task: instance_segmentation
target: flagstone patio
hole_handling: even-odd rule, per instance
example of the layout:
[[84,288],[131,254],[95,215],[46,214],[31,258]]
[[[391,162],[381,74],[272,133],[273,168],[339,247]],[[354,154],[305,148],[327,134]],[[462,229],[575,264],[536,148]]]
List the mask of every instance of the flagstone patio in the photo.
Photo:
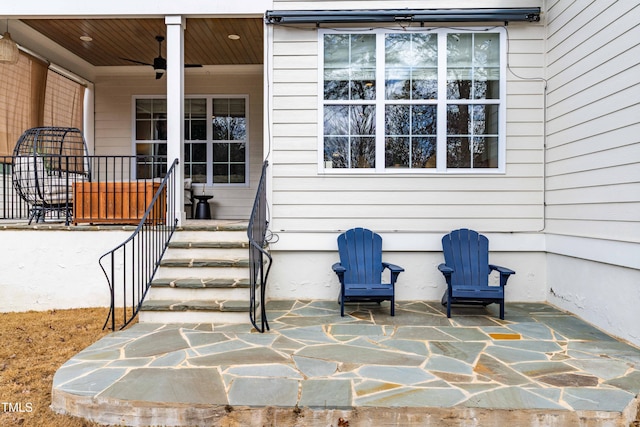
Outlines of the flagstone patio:
[[629,426],[637,418],[640,387],[640,349],[613,338],[576,317],[547,304],[507,303],[505,321],[497,318],[497,308],[453,308],[453,317],[448,320],[439,302],[399,302],[392,318],[386,305],[348,305],[349,314],[342,318],[336,301],[271,301],[267,306],[271,330],[261,335],[247,325],[178,324],[139,324],[106,337],[76,355],[57,371],[53,384],[52,407],[55,411],[79,416],[106,424],[147,425],[383,426],[387,425],[452,426],[534,425],[539,426]]

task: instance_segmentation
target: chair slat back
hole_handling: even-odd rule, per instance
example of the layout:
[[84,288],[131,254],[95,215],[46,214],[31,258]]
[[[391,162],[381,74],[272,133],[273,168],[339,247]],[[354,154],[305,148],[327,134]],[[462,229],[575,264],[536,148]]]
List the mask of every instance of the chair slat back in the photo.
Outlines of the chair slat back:
[[377,284],[381,283],[382,267],[382,240],[380,236],[370,230],[362,228],[355,228],[347,231],[338,237],[338,247],[341,264],[346,268],[344,279],[345,283],[360,283]]
[[472,230],[466,229],[460,229],[453,231],[442,238],[442,243],[445,261],[446,264],[454,267],[454,272],[451,277],[453,287],[464,285],[488,286],[489,263],[488,260],[488,239],[484,236]]

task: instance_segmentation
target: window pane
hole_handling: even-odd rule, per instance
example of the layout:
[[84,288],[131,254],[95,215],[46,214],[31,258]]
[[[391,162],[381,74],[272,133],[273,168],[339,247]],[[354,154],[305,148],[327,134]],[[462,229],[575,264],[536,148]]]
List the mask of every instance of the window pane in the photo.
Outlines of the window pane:
[[498,141],[497,137],[488,137],[484,138],[473,138],[473,168],[494,168],[498,167]]
[[436,168],[436,137],[412,137],[411,152],[411,168]]
[[197,163],[199,164],[193,164],[192,167],[192,172],[191,176],[194,183],[205,183],[207,182],[206,175],[207,177],[206,172],[207,169],[206,164],[201,164]]
[[471,149],[468,137],[447,137],[447,168],[471,168]]
[[472,108],[473,114],[472,118],[473,134],[476,135],[482,134],[486,135],[489,134],[498,135],[498,105],[474,105]]
[[229,138],[232,140],[244,140],[246,137],[246,119],[243,117],[235,117],[229,119]]
[[436,135],[437,131],[437,106],[433,105],[416,105],[412,106],[411,125],[411,133],[414,135]]
[[460,33],[447,35],[447,99],[499,99],[500,63],[499,33]]
[[[206,140],[206,120],[192,120],[191,122],[189,139],[186,134],[185,135],[185,139],[198,140]],[[185,133],[187,129],[185,128]]]
[[324,137],[324,155],[325,167],[334,168],[349,168],[348,158],[349,160],[348,137]]
[[139,120],[143,119],[146,120],[150,120],[152,116],[152,99],[136,99],[136,119]]
[[387,34],[385,40],[385,87],[386,99],[437,99],[437,36],[432,34]]
[[229,162],[229,143],[215,143],[213,146],[213,161],[217,163],[222,162]]
[[462,105],[455,104],[447,106],[447,135],[467,135],[471,133],[471,114],[472,106],[468,105]]
[[447,133],[450,135],[485,135],[489,134],[494,135],[498,135],[499,113],[498,115],[499,105],[467,105],[453,104],[447,106]]
[[234,164],[230,165],[230,172],[229,183],[244,183],[245,181],[245,166],[244,164],[238,165],[240,164]]
[[244,162],[245,158],[245,144],[243,143],[235,143],[231,144],[228,145],[230,145],[229,149],[230,151],[229,155],[231,163],[232,162]]
[[385,134],[389,136],[398,135],[409,135],[410,129],[410,114],[411,106],[407,105],[387,105],[385,108]]
[[355,106],[350,106],[350,135],[375,135],[375,107],[368,105],[357,105]]
[[351,139],[350,149],[351,147],[351,168],[375,168],[375,138],[364,138],[356,137]]
[[229,164],[213,164],[213,183],[228,183],[229,171]]
[[229,140],[229,125],[227,117],[219,117],[217,116],[212,119],[213,129],[213,140]]
[[409,153],[410,141],[409,137],[386,137],[385,158],[385,167],[408,168],[410,163]]
[[433,105],[388,105],[385,110],[386,133],[385,144],[385,167],[424,168],[435,168],[436,142],[436,131],[437,126],[436,117],[437,107]]
[[349,128],[349,114],[348,116],[349,106],[342,105],[325,106],[324,113],[324,131],[325,135],[347,135]]
[[375,77],[376,63],[375,34],[358,34],[348,35],[343,34],[339,35],[324,35],[324,99],[331,100],[345,100],[352,99],[371,100],[375,99]]

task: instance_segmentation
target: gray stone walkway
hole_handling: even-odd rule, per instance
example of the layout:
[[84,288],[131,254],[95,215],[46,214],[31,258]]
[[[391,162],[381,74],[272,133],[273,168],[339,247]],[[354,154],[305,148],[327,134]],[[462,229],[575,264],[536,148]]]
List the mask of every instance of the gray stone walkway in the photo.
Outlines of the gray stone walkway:
[[640,350],[607,335],[579,319],[549,305],[507,303],[505,321],[496,318],[497,308],[453,308],[453,318],[447,319],[439,303],[397,303],[396,317],[389,317],[388,305],[350,305],[350,313],[341,319],[337,302],[331,301],[277,301],[268,303],[271,330],[263,334],[252,331],[249,325],[140,324],[108,336],[76,355],[58,370],[54,378],[52,409],[104,423],[135,425],[296,425],[305,426],[424,425],[445,426],[452,425],[628,426],[636,419],[640,386]]

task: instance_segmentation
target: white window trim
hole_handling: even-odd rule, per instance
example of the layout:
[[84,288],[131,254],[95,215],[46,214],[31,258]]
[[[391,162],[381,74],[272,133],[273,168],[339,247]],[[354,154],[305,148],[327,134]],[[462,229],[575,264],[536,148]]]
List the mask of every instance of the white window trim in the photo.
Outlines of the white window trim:
[[[367,175],[431,175],[435,174],[456,175],[497,175],[506,173],[506,142],[507,59],[507,32],[503,27],[409,28],[398,27],[393,29],[385,28],[364,30],[360,29],[318,29],[318,174]],[[384,114],[379,114],[380,106],[384,107],[384,59],[384,37],[380,35],[400,32],[430,33],[438,35],[438,52],[446,52],[446,34],[464,32],[480,33],[485,32],[495,32],[500,34],[500,80],[499,84],[500,98],[493,100],[465,100],[466,104],[481,104],[494,103],[499,105],[498,140],[498,166],[494,168],[446,168],[447,155],[446,136],[446,76],[446,55],[438,54],[438,100],[433,103],[437,106],[437,129],[436,168],[406,168],[398,169],[385,167],[385,145],[379,139],[384,139]],[[378,60],[376,66],[376,100],[367,103],[375,103],[376,109],[376,168],[324,168],[324,135],[323,130],[324,116],[324,34],[351,34],[376,34],[376,56]],[[333,103],[355,104],[352,100],[332,102]]]
[[[207,168],[207,184],[199,183],[195,185],[201,185],[231,188],[248,188],[250,185],[250,155],[249,151],[250,145],[249,95],[233,94],[217,94],[213,95],[197,94],[190,94],[183,97],[186,99],[206,99],[206,115],[207,119],[206,134],[206,139],[205,143],[207,144],[206,161],[208,165],[213,165],[213,131],[210,119],[213,115],[212,104],[211,100],[216,99],[245,99],[246,144],[245,151],[245,183],[213,183],[213,168]],[[166,99],[167,95],[132,95],[131,128],[131,155],[136,156],[136,144],[139,142],[136,138],[136,100],[141,99]],[[165,140],[149,140],[139,143],[155,143],[162,142]],[[191,142],[191,140],[186,140],[186,142]],[[133,172],[135,175],[135,167]],[[194,142],[199,142],[199,139]]]

